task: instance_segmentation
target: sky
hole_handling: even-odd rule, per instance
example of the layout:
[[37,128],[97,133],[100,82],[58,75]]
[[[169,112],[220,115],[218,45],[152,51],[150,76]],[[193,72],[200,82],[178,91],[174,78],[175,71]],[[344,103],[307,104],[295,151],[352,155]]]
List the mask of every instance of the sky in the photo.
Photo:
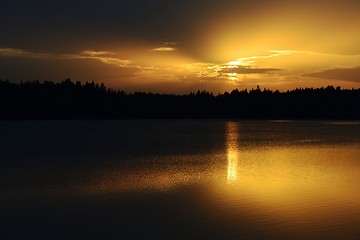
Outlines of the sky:
[[0,79],[7,79],[13,82],[39,80],[59,81],[69,78],[75,81],[87,81],[104,82],[106,86],[127,91],[145,91],[173,93],[186,93],[200,89],[217,93],[237,89],[251,89],[258,85],[262,88],[285,90],[303,87],[320,87],[330,85],[346,88],[360,88],[360,1],[350,0],[275,0],[142,0],[2,0],[0,4]]

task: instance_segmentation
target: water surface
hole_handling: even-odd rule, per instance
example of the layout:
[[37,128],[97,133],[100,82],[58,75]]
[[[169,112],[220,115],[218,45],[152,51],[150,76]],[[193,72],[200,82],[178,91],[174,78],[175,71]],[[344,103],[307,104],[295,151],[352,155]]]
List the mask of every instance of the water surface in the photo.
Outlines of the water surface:
[[316,121],[235,121],[213,120],[139,120],[135,121],[25,121],[0,123],[1,222],[5,228],[4,234],[11,238],[22,238],[31,236],[60,239],[67,238],[104,238],[115,237],[128,239],[157,237],[170,238],[305,239],[357,239],[360,233],[360,122]]

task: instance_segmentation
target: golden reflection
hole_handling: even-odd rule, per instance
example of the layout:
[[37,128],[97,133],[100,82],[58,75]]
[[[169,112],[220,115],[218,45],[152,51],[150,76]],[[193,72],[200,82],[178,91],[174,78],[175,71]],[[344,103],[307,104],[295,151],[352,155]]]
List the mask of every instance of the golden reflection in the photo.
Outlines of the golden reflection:
[[236,151],[232,150],[228,150],[227,156],[228,162],[227,175],[227,179],[229,183],[234,182],[236,181],[238,176],[237,177],[238,161],[238,155]]
[[[236,134],[232,131],[233,125],[229,123],[228,132],[228,152],[227,181],[219,181],[220,192],[224,193],[222,201],[229,203],[235,203],[242,199],[248,199],[243,204],[248,204],[264,211],[276,218],[280,216],[287,219],[308,220],[319,214],[330,215],[336,215],[337,209],[348,210],[354,207],[359,210],[360,183],[358,163],[359,153],[354,146],[344,147],[332,149],[328,146],[313,148],[305,148],[294,147],[287,148],[275,147],[271,149],[256,149],[236,151],[235,145]],[[322,204],[327,207],[319,208],[317,204]],[[237,204],[230,204],[236,209]],[[241,153],[241,162],[238,161]]]
[[234,122],[228,122],[226,128],[227,126],[226,140],[227,138],[227,162],[228,160],[227,177],[228,183],[231,183],[236,181],[238,177],[238,123]]

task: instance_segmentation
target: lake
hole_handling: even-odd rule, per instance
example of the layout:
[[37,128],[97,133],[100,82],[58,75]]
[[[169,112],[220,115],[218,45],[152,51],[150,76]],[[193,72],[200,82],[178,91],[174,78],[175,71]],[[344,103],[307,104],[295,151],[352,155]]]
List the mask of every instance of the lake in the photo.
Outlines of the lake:
[[358,239],[360,233],[360,121],[241,121],[211,120],[158,120],[80,121],[0,121],[0,232],[4,239],[146,239],[150,238],[173,239]]

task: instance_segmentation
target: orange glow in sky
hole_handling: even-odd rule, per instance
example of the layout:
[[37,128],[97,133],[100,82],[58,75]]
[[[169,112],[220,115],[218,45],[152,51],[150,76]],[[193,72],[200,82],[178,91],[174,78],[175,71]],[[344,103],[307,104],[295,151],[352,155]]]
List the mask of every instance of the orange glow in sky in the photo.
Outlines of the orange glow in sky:
[[[97,39],[93,33],[94,42],[81,44],[81,40],[69,42],[75,46],[71,48],[55,46],[47,49],[39,47],[39,41],[35,41],[34,46],[28,47],[0,42],[0,60],[3,66],[1,78],[12,80],[62,80],[69,77],[74,80],[103,82],[110,87],[120,88],[129,91],[146,91],[184,93],[204,89],[217,93],[234,89],[254,88],[258,85],[265,88],[285,90],[300,87],[318,87],[332,85],[347,88],[360,87],[360,17],[360,2],[348,0],[333,0],[329,1],[249,1],[240,2],[226,1],[222,4],[210,4],[199,5],[203,11],[197,15],[190,9],[181,11],[177,24],[185,29],[182,35],[153,36],[147,29],[157,29],[154,25],[147,26],[146,19],[139,26],[129,21],[124,23],[132,27],[134,32],[140,32],[141,37],[132,36],[116,39]],[[161,24],[167,24],[165,13],[159,12],[156,20]],[[165,35],[171,28],[157,30]],[[30,70],[27,61],[34,65]]]

